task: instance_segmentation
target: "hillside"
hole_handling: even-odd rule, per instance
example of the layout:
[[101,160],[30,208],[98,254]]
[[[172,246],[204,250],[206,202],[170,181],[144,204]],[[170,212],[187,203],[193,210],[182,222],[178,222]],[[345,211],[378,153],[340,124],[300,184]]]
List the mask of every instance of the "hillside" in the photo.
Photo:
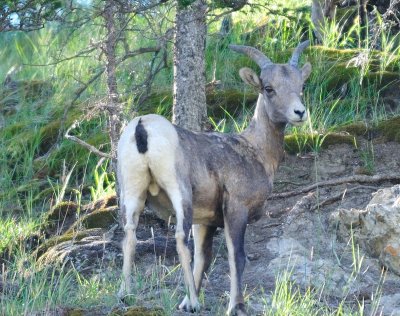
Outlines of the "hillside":
[[[234,43],[257,47],[276,63],[285,63],[298,43],[310,37],[312,43],[302,56],[301,64],[309,60],[314,69],[304,88],[304,101],[311,119],[302,127],[287,126],[285,140],[286,156],[277,176],[273,195],[262,219],[248,229],[246,239],[248,261],[244,277],[247,305],[253,315],[400,315],[399,247],[395,240],[398,232],[390,225],[378,228],[390,230],[372,246],[370,241],[376,232],[366,219],[372,211],[371,198],[384,194],[377,204],[395,211],[377,215],[386,224],[398,210],[400,154],[400,67],[399,34],[384,27],[385,18],[377,21],[379,27],[370,40],[360,41],[360,26],[352,20],[333,21],[320,43],[313,39],[309,3],[274,3],[255,2],[227,16],[218,8],[209,16],[206,56],[208,128],[221,132],[239,132],[247,127],[258,92],[247,87],[238,76],[239,68],[246,67],[259,71],[252,61],[229,50],[228,45]],[[120,242],[122,237],[115,194],[116,183],[110,160],[102,158],[65,136],[67,132],[106,153],[111,149],[108,124],[106,60],[100,44],[106,33],[99,15],[88,23],[72,29],[70,24],[52,22],[37,30],[0,32],[0,79],[0,236],[0,290],[1,314],[9,315],[181,315],[175,308],[184,292],[182,275],[175,250],[173,226],[159,220],[147,209],[141,220],[137,258],[135,295],[122,304],[116,297],[122,263]],[[136,115],[156,113],[172,118],[172,39],[165,36],[165,46],[124,59],[124,45],[117,47],[117,77],[121,114],[125,123]],[[173,26],[174,7],[166,5],[147,14],[130,17],[126,43],[132,51],[157,47],[157,40]],[[222,233],[213,241],[216,256],[201,296],[205,316],[224,314],[229,286],[227,256]],[[91,9],[82,4],[82,15]]]

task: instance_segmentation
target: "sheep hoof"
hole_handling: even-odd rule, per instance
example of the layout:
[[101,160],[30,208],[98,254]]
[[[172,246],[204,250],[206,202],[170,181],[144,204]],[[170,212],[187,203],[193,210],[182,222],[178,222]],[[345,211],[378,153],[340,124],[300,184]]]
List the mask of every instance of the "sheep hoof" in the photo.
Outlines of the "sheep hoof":
[[124,301],[125,297],[130,293],[130,291],[127,287],[125,283],[123,282],[121,285],[120,289],[117,294],[117,297],[122,301]]
[[187,295],[179,306],[179,310],[185,311],[188,312],[195,313],[200,311],[200,304],[197,299],[196,299],[195,303],[192,304],[189,299]]
[[121,301],[124,301],[124,299],[126,296],[126,292],[121,290],[118,291],[117,296]]
[[246,316],[248,315],[246,311],[245,306],[243,303],[238,303],[240,304],[237,304],[232,308],[228,310],[227,315],[230,316]]

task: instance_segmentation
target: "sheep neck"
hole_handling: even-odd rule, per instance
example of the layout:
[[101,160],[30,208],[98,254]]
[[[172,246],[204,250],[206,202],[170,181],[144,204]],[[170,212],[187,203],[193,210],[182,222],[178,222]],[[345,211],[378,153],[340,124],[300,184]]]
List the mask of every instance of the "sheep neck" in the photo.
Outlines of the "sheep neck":
[[259,158],[263,164],[266,171],[272,178],[277,169],[279,164],[283,158],[284,152],[284,131],[286,124],[284,123],[278,123],[272,122],[267,113],[264,102],[263,96],[260,93],[257,103],[254,115],[249,125],[242,135],[258,153]]

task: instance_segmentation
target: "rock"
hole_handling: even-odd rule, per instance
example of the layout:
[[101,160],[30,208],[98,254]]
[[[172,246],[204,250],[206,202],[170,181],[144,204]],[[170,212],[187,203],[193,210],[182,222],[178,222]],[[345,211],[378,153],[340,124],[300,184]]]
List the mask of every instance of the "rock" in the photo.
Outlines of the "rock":
[[328,180],[338,176],[338,175],[342,175],[346,174],[346,165],[342,156],[332,154],[324,158],[326,159],[321,159],[317,161],[314,168],[313,173],[316,174],[319,180]]
[[374,257],[379,257],[382,264],[400,276],[400,247],[399,243],[400,235],[400,184],[393,187],[382,189],[375,193],[373,198],[367,206],[365,212],[360,214],[361,224],[361,228],[357,236],[364,248]]
[[353,228],[357,227],[361,224],[360,219],[360,215],[362,211],[353,208],[349,210],[343,209],[339,209],[339,217],[341,222],[348,228]]
[[330,219],[332,226],[336,224],[338,228],[337,232],[339,237],[343,239],[348,238],[350,234],[350,229],[353,229],[354,235],[356,239],[369,255],[375,258],[379,258],[380,263],[397,274],[400,275],[400,212],[400,184],[389,188],[381,189],[375,193],[365,210],[349,209],[351,210],[341,209],[332,215]]
[[[361,300],[370,298],[376,288],[380,275],[380,267],[377,260],[366,258],[361,251],[354,256],[352,245],[349,241],[350,226],[360,227],[361,223],[360,216],[364,210],[352,209],[348,210],[342,209],[332,215],[325,208],[320,211],[310,211],[319,199],[314,192],[300,198],[287,214],[282,224],[282,235],[276,238],[270,238],[267,242],[265,251],[270,259],[268,267],[259,273],[269,274],[268,279],[287,272],[291,281],[302,290],[311,289],[338,302],[349,297],[356,297]],[[338,242],[335,235],[336,229],[339,224],[347,234],[345,238]]]
[[383,315],[400,315],[400,293],[396,293],[398,294],[390,295],[383,295],[380,299],[380,304],[381,310]]

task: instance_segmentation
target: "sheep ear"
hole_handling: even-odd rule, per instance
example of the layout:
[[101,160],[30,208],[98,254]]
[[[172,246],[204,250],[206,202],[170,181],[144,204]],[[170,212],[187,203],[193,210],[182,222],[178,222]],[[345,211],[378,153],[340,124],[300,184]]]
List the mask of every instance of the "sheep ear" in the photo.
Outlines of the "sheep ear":
[[244,82],[257,88],[261,88],[261,84],[260,80],[258,76],[252,69],[245,67],[240,69],[239,74],[242,79]]
[[306,64],[305,63],[301,69],[302,78],[303,82],[306,81],[309,76],[311,72],[312,68],[311,64],[308,61]]

